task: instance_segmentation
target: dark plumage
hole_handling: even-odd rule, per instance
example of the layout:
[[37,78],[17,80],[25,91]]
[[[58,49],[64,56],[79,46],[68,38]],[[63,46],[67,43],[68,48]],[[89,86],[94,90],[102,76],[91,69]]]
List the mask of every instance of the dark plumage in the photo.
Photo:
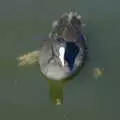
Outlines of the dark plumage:
[[[52,29],[49,35],[49,39],[45,41],[42,47],[41,46],[40,60],[39,58],[40,68],[42,72],[47,78],[55,80],[61,80],[66,78],[72,75],[81,67],[84,62],[84,59],[86,52],[85,52],[87,48],[86,40],[83,33],[81,19],[80,20],[81,16],[77,13],[73,12],[67,12],[69,13],[64,13],[63,15],[59,17],[59,19],[54,22],[52,28]],[[63,48],[64,54],[63,58],[59,50],[61,49],[59,48]],[[62,61],[63,59],[63,63]]]

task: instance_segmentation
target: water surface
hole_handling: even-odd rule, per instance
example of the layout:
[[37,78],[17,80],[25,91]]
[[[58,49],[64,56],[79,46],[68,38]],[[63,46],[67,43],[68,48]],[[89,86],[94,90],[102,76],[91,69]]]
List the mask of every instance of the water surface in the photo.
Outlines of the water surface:
[[[0,101],[1,105],[0,110],[0,119],[3,120],[13,119],[18,120],[39,120],[37,119],[46,120],[81,120],[112,120],[119,119],[120,108],[120,97],[119,93],[120,89],[119,85],[120,85],[119,67],[120,65],[120,53],[119,55],[120,47],[119,27],[120,25],[120,6],[119,8],[120,1],[116,0],[60,0],[62,1],[48,0],[1,0],[0,3]],[[65,12],[70,8],[74,9],[79,12],[80,12],[83,17],[83,19],[87,26],[86,30],[89,41],[89,60],[88,60],[80,74],[71,81],[66,84],[64,88],[64,100],[62,106],[55,106],[51,101],[48,81],[40,75],[39,66],[22,67],[18,67],[17,64],[16,57],[39,48],[41,39],[44,39],[50,30],[52,21],[58,16]],[[94,79],[92,75],[92,70],[96,67],[104,67],[105,71],[104,76],[97,80]]]

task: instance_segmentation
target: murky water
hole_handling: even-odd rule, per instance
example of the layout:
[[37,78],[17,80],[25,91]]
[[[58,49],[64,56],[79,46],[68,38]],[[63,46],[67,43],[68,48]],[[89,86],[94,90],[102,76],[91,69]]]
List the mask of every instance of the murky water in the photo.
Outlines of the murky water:
[[[120,17],[120,9],[119,7],[120,1],[116,0],[90,0],[73,0],[69,1],[67,0],[57,1],[43,0],[45,1],[37,0],[1,0],[0,3],[0,101],[1,105],[0,110],[0,114],[1,120],[15,119],[16,120],[38,120],[36,119],[47,120],[49,119],[54,120],[111,120],[119,119],[120,108],[120,97],[119,93],[120,89],[119,87],[120,81],[119,71],[120,61],[120,39],[119,35]],[[58,16],[65,12],[70,8],[74,9],[79,12],[80,12],[83,17],[84,21],[87,25],[86,30],[89,41],[89,59],[85,65],[82,71],[73,80],[68,82],[64,84],[63,99],[63,105],[59,106],[54,106],[54,97],[57,93],[62,94],[62,90],[60,87],[60,91],[56,92],[56,85],[52,83],[53,87],[51,88],[48,82],[40,73],[38,65],[34,65],[26,67],[18,67],[16,58],[22,54],[32,51],[39,48],[41,40],[43,40],[50,30],[52,21]],[[105,74],[97,80],[93,78],[93,70],[96,67],[105,68]],[[53,92],[51,94],[50,87]]]

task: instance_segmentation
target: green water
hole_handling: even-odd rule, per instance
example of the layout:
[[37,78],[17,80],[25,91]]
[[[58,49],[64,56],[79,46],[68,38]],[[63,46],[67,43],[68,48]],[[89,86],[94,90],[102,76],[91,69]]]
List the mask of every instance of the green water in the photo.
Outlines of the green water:
[[[119,88],[120,82],[119,70],[120,64],[120,39],[119,35],[120,19],[120,7],[119,9],[120,1],[118,0],[62,0],[60,1],[50,0],[2,0],[0,2],[0,104],[0,120],[114,120],[119,119],[120,107],[120,94],[119,96],[120,86]],[[69,82],[64,85],[63,98],[63,104],[60,106],[55,106],[53,100],[56,95],[56,85],[51,83],[52,85],[52,89],[45,78],[40,75],[39,66],[35,65],[27,67],[18,67],[16,57],[39,48],[41,40],[47,35],[51,28],[51,24],[53,20],[60,15],[65,12],[70,8],[74,9],[79,12],[80,12],[83,17],[84,21],[87,25],[86,29],[89,40],[89,60],[88,60],[80,74],[76,76],[73,80]],[[95,80],[92,74],[92,70],[96,67],[104,67],[105,71],[104,76],[97,80]],[[59,95],[63,93],[61,87],[58,91]],[[51,93],[50,88],[51,88],[53,93]]]

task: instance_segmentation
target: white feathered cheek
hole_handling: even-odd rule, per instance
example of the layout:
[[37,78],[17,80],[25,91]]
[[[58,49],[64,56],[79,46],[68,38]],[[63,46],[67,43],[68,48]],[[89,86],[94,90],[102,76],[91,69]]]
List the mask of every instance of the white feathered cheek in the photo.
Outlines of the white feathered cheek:
[[65,65],[64,57],[65,53],[65,47],[60,47],[59,50],[59,58],[63,66]]

